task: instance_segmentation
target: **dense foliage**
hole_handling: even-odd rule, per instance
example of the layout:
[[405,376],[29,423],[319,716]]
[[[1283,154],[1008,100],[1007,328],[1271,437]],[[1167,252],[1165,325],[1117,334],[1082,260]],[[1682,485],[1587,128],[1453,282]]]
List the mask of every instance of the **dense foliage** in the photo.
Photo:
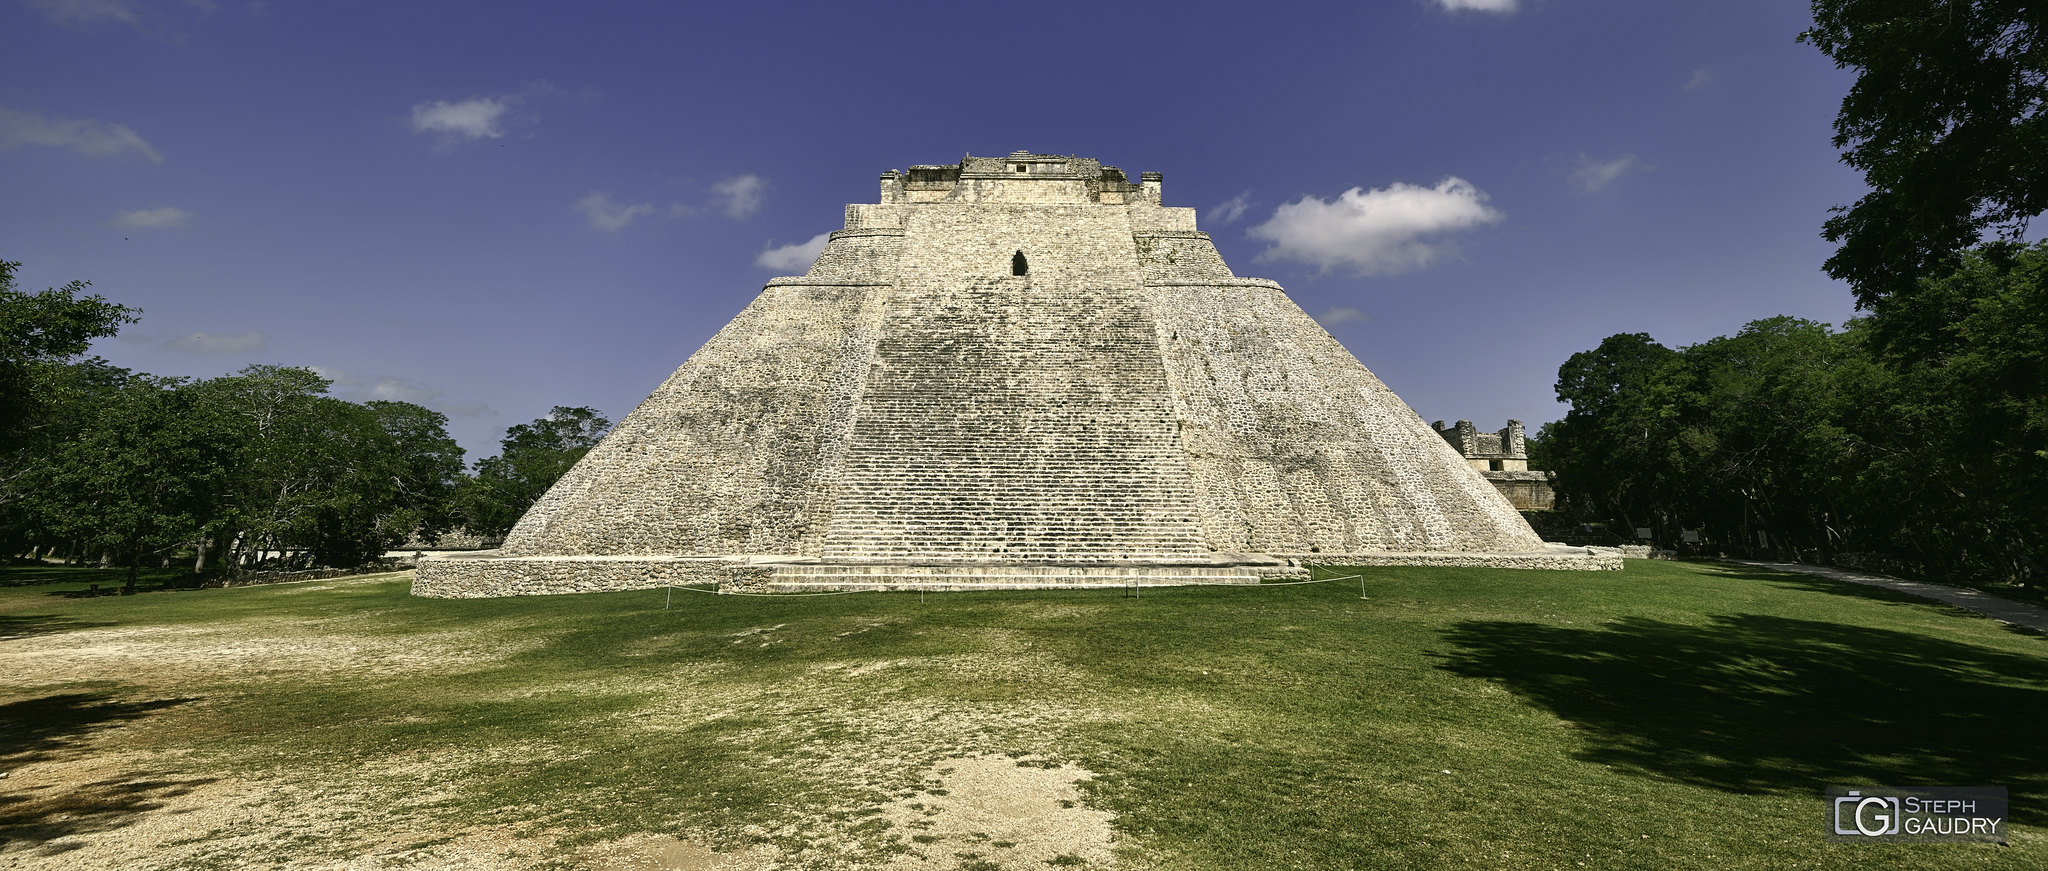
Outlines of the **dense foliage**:
[[1941,576],[2038,585],[2048,574],[2048,278],[2048,246],[1996,243],[1962,255],[1956,272],[1924,282],[1923,297],[1949,299],[1956,318],[1934,330],[1939,351],[1909,366],[1876,352],[1866,320],[1836,332],[1823,324],[1783,317],[1753,322],[1737,334],[1672,351],[1642,334],[1620,334],[1570,358],[1560,369],[1557,393],[1572,409],[1563,420],[1547,425],[1537,441],[1574,511],[1624,530],[1649,527],[1659,543],[1676,544],[1685,530],[1699,531],[1709,551],[1832,561],[1848,553],[1879,556],[1892,568]]
[[1927,284],[1956,269],[1961,255],[1987,234],[2010,242],[2023,239],[2029,220],[2048,209],[2048,76],[2048,6],[2027,0],[1814,0],[1814,26],[1799,37],[1858,75],[1836,118],[1834,141],[1845,163],[1863,173],[1871,192],[1827,221],[1824,235],[1841,246],[1825,265],[1831,275],[1849,282],[1860,306],[1874,311],[1873,336],[1886,348],[1913,357],[1926,327],[1947,321],[1946,312],[1917,298]]
[[591,408],[556,407],[544,418],[508,429],[499,455],[479,461],[476,472],[456,494],[456,506],[472,533],[492,538],[502,538],[533,503],[603,437],[611,423]]
[[488,539],[498,537],[608,429],[608,422],[592,409],[556,407],[548,417],[508,429],[501,456],[482,459],[474,477],[464,472],[463,451],[446,432],[446,416],[410,402],[353,403],[328,395],[331,382],[307,368],[261,365],[207,381],[157,377],[81,358],[92,338],[113,335],[135,312],[81,292],[83,281],[36,295],[14,292],[14,263],[0,262],[0,450],[0,554],[56,555],[137,569],[186,554],[195,569],[361,565],[408,540],[430,541],[457,528]]

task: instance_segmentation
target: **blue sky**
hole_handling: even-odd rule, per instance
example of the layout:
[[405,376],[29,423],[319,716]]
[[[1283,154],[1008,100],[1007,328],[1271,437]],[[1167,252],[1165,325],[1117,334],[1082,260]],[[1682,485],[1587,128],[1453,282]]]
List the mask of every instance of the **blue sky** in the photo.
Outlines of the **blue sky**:
[[793,260],[790,248],[839,226],[844,203],[874,201],[881,170],[1024,150],[1095,157],[1130,172],[1163,171],[1166,204],[1194,207],[1236,273],[1275,279],[1427,420],[1467,418],[1490,430],[1512,416],[1535,426],[1563,415],[1551,391],[1559,363],[1616,332],[1647,332],[1669,345],[1691,344],[1780,313],[1839,324],[1854,313],[1846,288],[1822,275],[1821,221],[1864,190],[1829,145],[1831,119],[1851,76],[1794,38],[1809,20],[1793,0],[1395,0],[1371,3],[1124,3],[1110,4],[246,3],[227,0],[0,0],[0,258],[23,262],[22,286],[35,290],[81,278],[144,318],[93,352],[144,372],[211,378],[256,362],[318,367],[346,399],[402,398],[444,411],[472,459],[493,453],[504,429],[562,405],[594,405],[617,421]]

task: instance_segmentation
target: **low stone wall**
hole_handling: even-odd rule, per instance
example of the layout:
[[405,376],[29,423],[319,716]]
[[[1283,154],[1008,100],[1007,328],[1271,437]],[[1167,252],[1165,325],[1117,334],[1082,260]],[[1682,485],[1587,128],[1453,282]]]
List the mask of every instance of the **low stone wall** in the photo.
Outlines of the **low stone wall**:
[[383,565],[370,565],[351,568],[325,568],[290,571],[257,571],[211,577],[205,582],[204,586],[238,587],[290,583],[346,577],[393,573],[403,569],[404,565],[396,562]]
[[468,598],[614,591],[716,583],[721,592],[785,592],[857,589],[948,590],[1097,588],[1137,583],[1148,586],[1224,583],[1258,583],[1260,578],[1304,578],[1308,567],[1367,566],[1445,566],[1487,568],[1612,571],[1622,568],[1622,554],[1616,549],[1554,545],[1542,551],[1519,553],[1319,553],[1270,555],[1275,565],[1183,566],[1137,564],[1083,568],[1030,565],[864,565],[676,556],[544,557],[509,555],[493,551],[428,556],[419,561],[412,593],[425,597]]
[[729,582],[735,570],[749,568],[727,559],[665,556],[617,557],[582,556],[564,557],[504,556],[494,550],[460,555],[429,556],[418,561],[412,594],[438,598],[472,598],[613,591],[656,588],[667,586]]
[[1292,560],[1301,565],[1319,567],[1364,566],[1434,566],[1488,568],[1592,571],[1619,571],[1623,566],[1623,556],[1618,550],[1554,545],[1541,551],[1517,553],[1404,553],[1390,552],[1339,554],[1319,553],[1274,555]]

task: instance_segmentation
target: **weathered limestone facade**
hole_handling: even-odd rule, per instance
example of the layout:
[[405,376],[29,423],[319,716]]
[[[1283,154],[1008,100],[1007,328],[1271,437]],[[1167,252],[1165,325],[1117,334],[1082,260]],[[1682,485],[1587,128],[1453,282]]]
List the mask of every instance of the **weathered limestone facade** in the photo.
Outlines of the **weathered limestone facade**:
[[782,590],[900,587],[958,589],[1251,582],[1301,574],[1306,560],[1618,568],[1619,560],[1544,545],[1491,485],[1270,281],[1235,277],[1188,209],[1162,206],[1160,175],[1145,172],[1136,183],[1091,159],[1022,153],[883,173],[877,204],[854,204],[807,275],[771,280],[756,300],[694,355],[527,513],[499,550],[423,560],[414,592],[434,596],[486,596],[635,588],[717,580],[735,588]]
[[1549,472],[1529,470],[1524,427],[1521,421],[1510,419],[1505,428],[1493,433],[1480,433],[1471,421],[1461,420],[1449,428],[1440,419],[1431,426],[1449,443],[1518,510],[1551,510],[1556,503]]

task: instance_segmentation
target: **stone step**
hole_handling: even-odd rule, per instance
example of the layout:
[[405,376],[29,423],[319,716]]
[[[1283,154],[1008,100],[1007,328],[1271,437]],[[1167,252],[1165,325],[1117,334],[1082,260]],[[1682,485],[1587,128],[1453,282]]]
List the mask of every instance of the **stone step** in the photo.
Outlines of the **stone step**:
[[776,566],[766,585],[773,592],[910,589],[954,591],[1012,589],[1108,588],[1208,584],[1256,585],[1265,577],[1292,577],[1305,574],[1305,570],[1263,566],[1070,566],[901,564],[897,565],[800,564]]
[[1149,554],[1189,557],[1204,553],[1155,327],[1134,283],[1109,271],[1096,276],[1075,275],[1057,282],[976,281],[903,285],[890,303],[845,452],[830,525],[821,543],[824,554],[841,557],[938,555],[1016,559]]

